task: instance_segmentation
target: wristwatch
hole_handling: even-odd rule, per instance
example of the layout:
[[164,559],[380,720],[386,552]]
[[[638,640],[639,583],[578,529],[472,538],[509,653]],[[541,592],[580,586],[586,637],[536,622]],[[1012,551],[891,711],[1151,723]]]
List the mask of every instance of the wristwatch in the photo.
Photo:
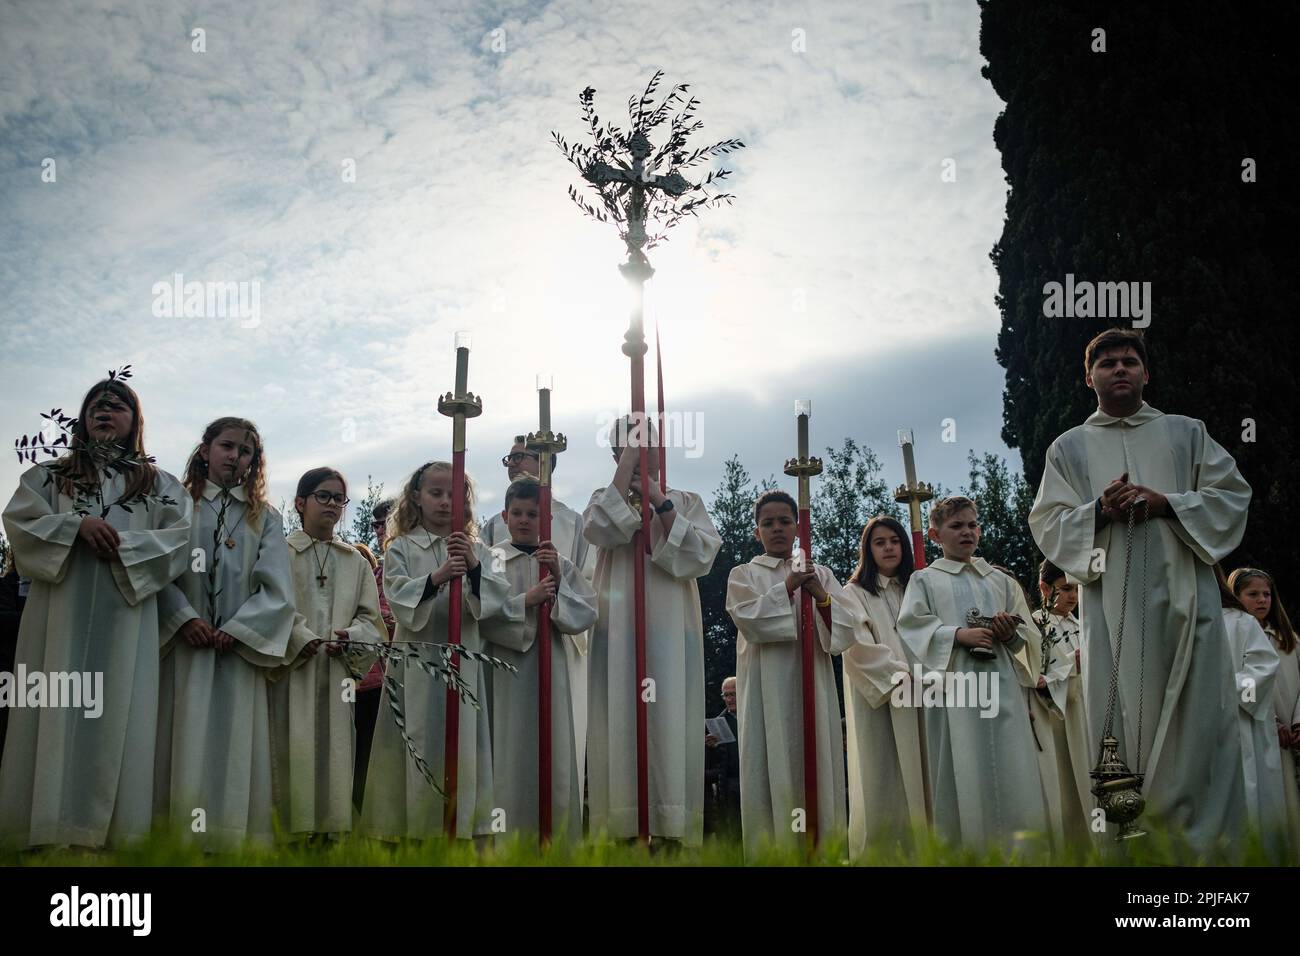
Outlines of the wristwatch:
[[660,505],[654,508],[655,514],[663,514],[674,509],[674,505],[672,500],[668,498],[665,498],[664,502]]

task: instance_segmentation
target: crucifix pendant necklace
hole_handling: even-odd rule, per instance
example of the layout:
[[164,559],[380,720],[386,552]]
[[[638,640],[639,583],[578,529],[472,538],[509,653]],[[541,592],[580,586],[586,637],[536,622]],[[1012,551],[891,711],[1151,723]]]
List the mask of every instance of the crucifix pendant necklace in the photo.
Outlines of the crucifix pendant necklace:
[[[213,506],[211,501],[206,501],[207,505],[212,509],[218,520],[218,526],[216,535],[219,539],[221,535],[225,530],[224,526],[225,518],[224,512],[228,503],[227,499],[223,504],[220,510]],[[241,514],[239,518],[226,534],[227,535],[223,543],[227,549],[233,550],[236,546],[235,532],[244,519],[245,514]]]
[[316,578],[319,587],[324,587],[328,577],[325,573],[325,565],[328,561],[329,556],[328,545],[326,552],[325,559],[321,560],[316,549],[316,541],[314,538],[311,543],[313,556],[317,563],[319,572]]

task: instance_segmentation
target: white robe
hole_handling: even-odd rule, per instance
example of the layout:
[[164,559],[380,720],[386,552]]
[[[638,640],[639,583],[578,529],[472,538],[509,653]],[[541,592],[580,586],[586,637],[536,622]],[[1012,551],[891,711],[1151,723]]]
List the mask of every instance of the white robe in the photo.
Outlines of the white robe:
[[[1043,555],[1080,583],[1090,753],[1097,754],[1104,720],[1125,567],[1126,525],[1095,527],[1095,504],[1108,483],[1127,471],[1131,482],[1153,488],[1167,496],[1171,514],[1135,526],[1132,570],[1114,728],[1122,758],[1134,772],[1145,772],[1146,817],[1179,830],[1199,849],[1239,837],[1245,822],[1245,802],[1231,663],[1213,566],[1240,544],[1251,493],[1230,455],[1209,436],[1202,421],[1162,413],[1145,404],[1133,415],[1119,420],[1098,411],[1051,444],[1029,523]],[[1147,563],[1145,676],[1141,667],[1142,561]]]
[[[936,831],[950,842],[980,849],[990,843],[1009,845],[1024,835],[1047,835],[1049,825],[1033,737],[1022,689],[1035,683],[1039,672],[1039,639],[1019,584],[978,557],[968,563],[942,558],[909,577],[897,629],[912,661],[919,661],[926,673],[954,674],[983,698],[986,707],[973,706],[969,697],[926,708],[926,742]],[[987,616],[1003,610],[1025,620],[1010,643],[994,642],[996,656],[989,661],[974,657],[955,638],[972,606]]]
[[703,840],[704,764],[704,692],[703,627],[696,579],[708,573],[722,542],[699,496],[674,489],[664,492],[674,503],[676,517],[670,534],[666,536],[657,515],[651,525],[652,553],[646,556],[647,678],[655,683],[643,689],[636,686],[633,534],[640,528],[640,517],[612,485],[595,492],[584,514],[586,540],[599,549],[594,580],[599,604],[589,661],[588,799],[590,831],[616,838],[634,838],[638,831],[636,717],[638,695],[654,693],[654,701],[647,704],[648,794],[650,834],[698,846]]
[[[746,854],[755,854],[768,842],[782,847],[798,845],[807,831],[804,760],[802,665],[802,620],[800,592],[790,595],[785,585],[792,561],[763,554],[730,570],[725,608],[737,627],[737,717],[742,831]],[[819,840],[842,839],[847,825],[843,732],[831,656],[841,654],[855,643],[854,607],[831,572],[823,566],[814,565],[817,578],[831,599],[829,629],[820,609],[814,607],[813,679]]]
[[911,668],[896,627],[904,591],[897,578],[877,575],[877,595],[851,582],[843,590],[852,605],[857,625],[855,645],[842,654],[848,752],[848,825],[850,854],[861,856],[867,844],[906,836],[912,827],[927,825],[930,819],[930,795],[925,763],[924,712],[919,706],[896,706],[893,691],[900,678],[909,679]]
[[[1273,686],[1274,727],[1279,721],[1289,727],[1300,722],[1300,659],[1295,650],[1288,652],[1281,651],[1272,628],[1268,627],[1266,631],[1279,655],[1279,667]],[[1300,781],[1297,781],[1295,752],[1290,749],[1282,749],[1275,735],[1273,745],[1279,749],[1283,785],[1287,811],[1289,834],[1294,862],[1300,859]]]
[[[395,722],[387,681],[379,707],[358,833],[390,841],[443,837],[444,798],[424,779],[409,753]],[[430,575],[447,560],[447,540],[419,527],[390,541],[384,561],[384,592],[398,626],[393,641],[449,642],[449,581],[427,599],[423,598]],[[492,833],[494,798],[490,735],[482,670],[486,665],[460,657],[460,674],[478,701],[459,700],[456,812],[456,838],[465,839]],[[396,698],[410,736],[440,788],[443,784],[447,683],[414,665],[392,662],[389,671],[402,683]],[[508,595],[506,577],[494,567],[493,554],[479,542],[474,543],[480,569],[480,592],[476,596],[467,575],[462,582],[461,642],[469,651],[484,651],[478,621],[497,612]],[[421,648],[419,652],[425,660],[440,661],[438,649]]]
[[[159,597],[160,629],[164,637],[155,780],[155,812],[170,816],[172,828],[206,845],[228,847],[247,839],[266,842],[272,838],[271,738],[266,673],[283,663],[293,623],[293,588],[281,517],[277,509],[265,504],[256,524],[247,519],[244,487],[233,488],[224,526],[237,545],[232,550],[219,542],[215,600],[210,585],[220,488],[208,480],[197,504],[189,543],[194,560]],[[198,617],[235,639],[232,649],[195,648],[178,635],[181,625]]]
[[[517,667],[517,673],[504,672],[494,677],[492,733],[495,804],[505,811],[504,835],[537,834],[539,823],[539,713],[540,679],[539,652],[537,642],[538,606],[524,608],[525,592],[539,580],[539,562],[508,543],[499,543],[492,549],[503,557],[510,595],[497,614],[480,622],[480,634],[489,644],[487,652]],[[561,577],[551,609],[551,677],[552,835],[555,840],[578,841],[582,836],[582,774],[575,745],[571,658],[579,655],[573,637],[589,630],[596,621],[596,594],[579,569],[561,553]]]
[[1265,847],[1276,851],[1280,862],[1287,857],[1287,811],[1281,760],[1275,720],[1273,686],[1280,666],[1280,655],[1256,618],[1242,610],[1226,607],[1223,614],[1235,676],[1235,688],[1239,706],[1237,721],[1242,751],[1242,768],[1249,824],[1259,831]]
[[[351,641],[377,643],[388,638],[379,609],[378,590],[370,563],[354,548],[340,539],[317,543],[313,552],[311,536],[299,529],[287,536],[297,612],[285,657],[288,663],[269,673],[274,797],[280,828],[287,833],[337,833],[351,830],[355,740],[354,714],[355,686],[377,658],[376,650],[351,645],[343,656],[331,657],[322,643],[313,657],[302,657],[301,652],[311,641],[333,642],[335,629],[346,629]],[[324,562],[325,584],[320,586],[316,578],[321,572],[318,561]]]
[[[1082,655],[1078,620],[1071,615],[1064,617],[1048,611],[1049,626],[1055,629],[1052,662],[1046,677],[1050,703],[1034,690],[1031,700],[1038,723],[1036,727],[1041,741],[1051,737],[1051,765],[1040,762],[1041,772],[1054,774],[1061,825],[1057,832],[1072,844],[1078,845],[1091,840],[1090,815],[1097,802],[1092,795],[1090,773],[1097,755],[1089,756],[1086,716],[1080,666]],[[1042,620],[1042,610],[1033,612],[1035,621]]]
[[[11,708],[0,778],[0,840],[27,846],[63,844],[92,847],[113,846],[148,835],[152,824],[154,754],[159,676],[157,595],[186,566],[192,510],[189,495],[172,475],[158,470],[154,493],[171,497],[178,504],[111,508],[105,520],[119,532],[120,545],[114,558],[102,561],[78,535],[83,516],[73,512],[74,502],[44,482],[46,468],[37,465],[26,471],[2,518],[19,574],[32,579],[16,645],[15,676],[22,667],[30,674],[81,673],[93,692],[93,674],[102,674],[97,717],[86,716],[94,707]],[[103,479],[105,501],[118,500],[125,486],[122,476]]]
[[[584,778],[587,739],[588,709],[587,703],[590,629],[571,636],[572,653],[565,656],[572,702],[574,745],[580,780]],[[553,497],[552,502],[552,541],[558,553],[568,558],[584,575],[589,583],[593,581],[595,548],[590,547],[583,533],[584,517]],[[482,539],[489,547],[510,542],[510,535],[505,522],[497,512],[483,526]],[[492,694],[495,672],[491,668],[485,673],[489,702]]]

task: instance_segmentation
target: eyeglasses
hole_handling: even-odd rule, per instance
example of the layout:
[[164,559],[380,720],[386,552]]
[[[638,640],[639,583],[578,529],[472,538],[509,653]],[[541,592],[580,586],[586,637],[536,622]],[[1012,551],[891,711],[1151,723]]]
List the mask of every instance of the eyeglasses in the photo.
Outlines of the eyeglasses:
[[322,506],[330,504],[332,502],[341,506],[345,506],[351,501],[346,495],[341,493],[333,494],[326,491],[316,491],[311,496]]
[[725,697],[723,698],[735,697],[737,696],[736,692],[732,691],[733,692],[726,692],[724,691],[721,696]]
[[513,464],[519,464],[526,458],[531,459],[535,461],[539,460],[539,454],[531,452],[513,452],[502,457],[501,461],[502,465],[508,467]]

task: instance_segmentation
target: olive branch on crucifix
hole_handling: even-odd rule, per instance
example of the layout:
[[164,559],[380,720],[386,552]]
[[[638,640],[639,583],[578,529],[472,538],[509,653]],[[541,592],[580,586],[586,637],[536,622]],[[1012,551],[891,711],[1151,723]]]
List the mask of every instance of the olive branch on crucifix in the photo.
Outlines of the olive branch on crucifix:
[[[715,156],[728,154],[745,146],[739,139],[728,139],[689,151],[686,140],[704,124],[694,116],[700,101],[689,93],[688,83],[675,86],[657,106],[654,99],[665,71],[656,71],[640,97],[632,96],[628,103],[629,129],[601,123],[594,107],[595,88],[587,87],[579,96],[583,118],[595,145],[571,144],[554,131],[551,138],[597,196],[598,206],[584,199],[575,186],[569,186],[568,195],[584,214],[599,222],[613,222],[633,257],[644,257],[643,249],[654,248],[686,216],[698,216],[699,210],[733,202],[734,195],[723,192],[710,194],[706,188],[731,176],[730,169],[713,170],[699,183],[690,183],[681,173]],[[650,141],[650,133],[668,122],[668,135],[657,150]]]

